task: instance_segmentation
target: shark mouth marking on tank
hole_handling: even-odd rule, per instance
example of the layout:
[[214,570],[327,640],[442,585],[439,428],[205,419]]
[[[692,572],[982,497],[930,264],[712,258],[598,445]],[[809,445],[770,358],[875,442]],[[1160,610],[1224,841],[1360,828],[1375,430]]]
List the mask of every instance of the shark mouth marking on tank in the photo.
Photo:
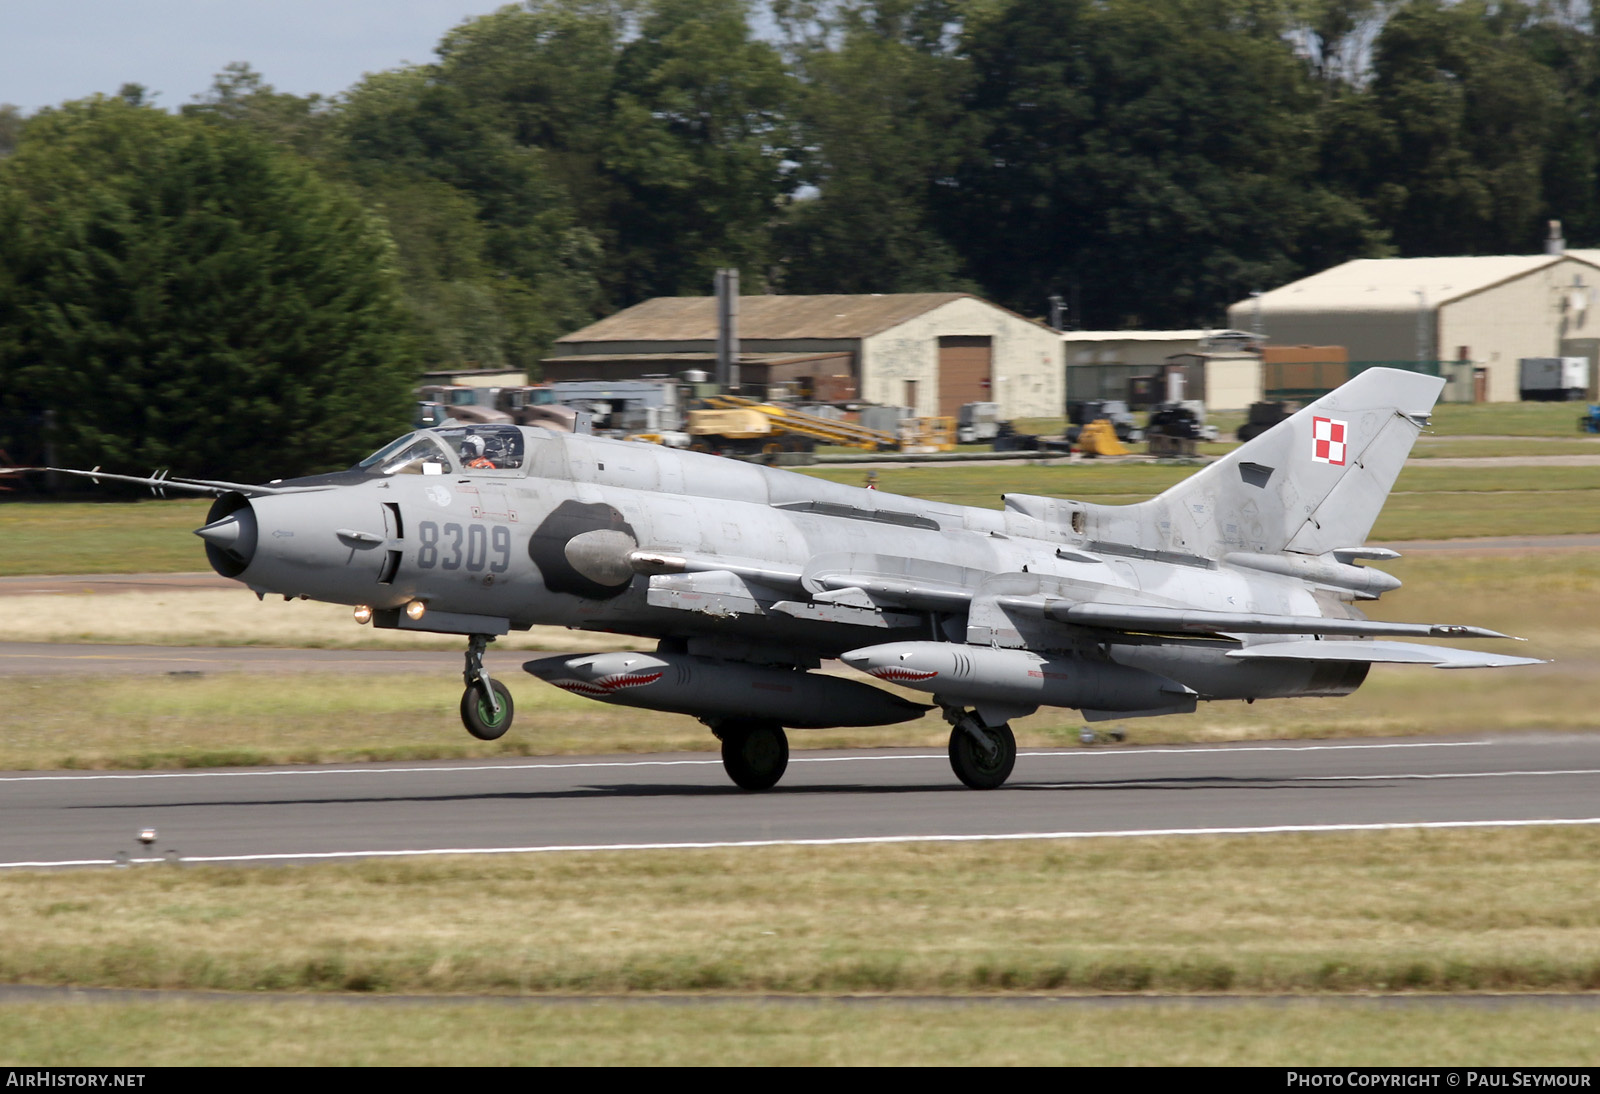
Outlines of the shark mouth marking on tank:
[[583,681],[571,679],[550,680],[552,685],[585,697],[598,698],[632,687],[647,685],[660,679],[664,673],[658,672],[620,673],[592,681]]
[[899,667],[882,667],[867,670],[868,674],[877,678],[888,681],[920,681],[929,679],[938,675],[938,671],[930,671],[916,670]]

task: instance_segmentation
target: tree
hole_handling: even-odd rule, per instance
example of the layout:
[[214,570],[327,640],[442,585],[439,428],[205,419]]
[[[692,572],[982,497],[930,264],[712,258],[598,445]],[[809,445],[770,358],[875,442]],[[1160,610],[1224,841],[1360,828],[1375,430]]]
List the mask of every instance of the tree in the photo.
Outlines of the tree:
[[1547,206],[1542,195],[1548,148],[1564,110],[1552,73],[1533,58],[1519,32],[1526,26],[1527,11],[1511,4],[1491,9],[1478,0],[1446,5],[1434,0],[1414,0],[1392,15],[1376,42],[1371,83],[1361,106],[1372,116],[1359,130],[1329,133],[1340,146],[1333,164],[1335,177],[1365,203],[1405,255],[1525,253],[1536,245]]
[[774,47],[750,37],[746,0],[654,0],[640,20],[637,37],[623,46],[611,91],[602,168],[619,190],[608,217],[615,244],[607,272],[608,296],[622,306],[657,295],[705,294],[719,266],[764,271],[771,253],[770,225],[788,185],[785,164],[792,138],[785,121],[793,86]]
[[581,221],[592,229],[601,229],[615,192],[601,165],[609,124],[611,91],[622,46],[636,30],[639,0],[533,0],[467,21],[448,33],[440,44],[436,79],[458,90],[465,102],[490,117],[517,147],[542,149],[544,163],[569,196]]
[[[370,75],[349,96],[336,115],[334,141],[337,166],[363,188],[388,222],[403,252],[408,296],[426,315],[428,358],[440,365],[534,368],[541,353],[559,336],[589,320],[598,304],[599,233],[579,222],[578,209],[551,155],[542,148],[519,144],[494,98],[475,95],[461,85],[458,59],[467,25],[451,35],[455,50],[441,64]],[[446,268],[432,265],[443,253],[435,245],[451,233],[459,236],[445,248],[452,257]],[[470,344],[473,357],[456,356]]]
[[791,203],[778,227],[779,283],[788,292],[918,292],[976,288],[961,275],[959,255],[931,224],[930,196],[953,170],[965,147],[978,139],[976,120],[962,108],[969,66],[954,54],[944,28],[953,14],[944,0],[856,0],[834,9],[801,13],[789,6],[789,40],[802,81],[796,123],[802,132],[796,180],[815,194]]
[[299,159],[247,133],[115,99],[97,98],[39,112],[27,122],[18,151],[0,165],[0,406],[13,415],[55,410],[58,457],[71,463],[140,468],[171,467],[209,477],[259,480],[345,465],[405,427],[415,370],[389,240],[352,195],[320,178]]
[[302,96],[279,92],[247,63],[235,62],[227,65],[215,76],[209,93],[180,108],[183,114],[223,123],[245,126],[263,138],[309,156],[317,155],[329,129],[331,101],[318,94]]
[[1227,304],[1254,290],[1369,250],[1379,243],[1360,207],[1317,181],[1315,96],[1304,63],[1292,53],[1272,8],[1239,0],[1013,0],[970,18],[963,41],[975,69],[971,105],[987,126],[983,146],[961,166],[939,216],[943,232],[960,250],[973,276],[1014,309],[1038,312],[1048,294],[1080,287],[1080,324],[1197,326],[1217,322]]
[[24,119],[19,108],[11,104],[0,103],[0,158],[7,156],[14,150],[20,137]]
[[1560,218],[1567,238],[1582,247],[1600,243],[1600,37],[1596,34],[1591,8],[1557,3],[1538,9],[1544,14],[1521,27],[1517,33],[1529,55],[1553,78],[1559,100],[1546,148],[1541,179],[1544,205],[1539,216]]

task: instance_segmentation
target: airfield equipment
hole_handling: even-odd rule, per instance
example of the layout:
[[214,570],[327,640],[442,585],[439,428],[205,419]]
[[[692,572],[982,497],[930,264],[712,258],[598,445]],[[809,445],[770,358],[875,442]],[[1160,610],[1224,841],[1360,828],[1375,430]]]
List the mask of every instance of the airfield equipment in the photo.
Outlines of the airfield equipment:
[[1193,457],[1197,451],[1197,445],[1202,436],[1200,419],[1194,408],[1182,403],[1168,403],[1151,410],[1146,435],[1149,454],[1153,456],[1176,456]]
[[998,403],[990,402],[964,403],[959,409],[957,417],[957,441],[964,444],[991,442],[1001,435],[1002,422]]
[[[806,413],[780,404],[766,403],[733,395],[713,395],[702,400],[707,409],[688,413],[688,430],[692,435],[704,437],[724,436],[741,439],[766,438],[769,444],[786,435],[801,439],[813,447],[817,443],[859,448],[868,451],[891,450],[897,446],[899,439],[895,435],[844,421]],[[732,426],[735,432],[724,433],[718,426],[724,422]],[[720,414],[729,414],[726,418],[716,417]]]
[[1076,443],[1082,453],[1089,457],[1129,455],[1131,451],[1118,440],[1113,423],[1108,419],[1103,418],[1087,423],[1080,429]]
[[1242,443],[1253,439],[1288,417],[1292,413],[1293,405],[1283,401],[1264,401],[1251,404],[1247,414],[1247,419],[1236,431],[1236,439]]
[[1527,401],[1581,401],[1587,393],[1589,378],[1589,363],[1586,357],[1532,357],[1519,359],[1520,379],[1520,399]]
[[1394,552],[1362,545],[1444,383],[1421,374],[1373,368],[1150,501],[1120,506],[1010,493],[999,511],[904,497],[657,446],[506,424],[450,425],[402,436],[348,470],[265,484],[69,472],[216,496],[200,535],[212,568],[257,592],[347,604],[372,626],[466,637],[461,716],[471,733],[492,740],[513,724],[511,691],[487,673],[482,655],[494,637],[542,623],[640,637],[653,651],[559,655],[527,662],[528,673],[599,701],[697,716],[720,738],[726,773],[745,789],[772,787],[786,770],[789,728],[885,724],[917,717],[921,704],[815,671],[836,657],[882,681],[926,694],[951,725],[949,760],[959,780],[978,789],[1002,785],[1017,759],[1010,721],[1048,705],[1077,708],[1089,722],[1189,711],[1202,701],[1348,694],[1381,662],[1464,668],[1530,664],[1532,659],[1390,640],[1506,637],[1461,625],[1367,621],[1353,605],[1397,586],[1396,579],[1358,563],[1395,558]]
[[[430,419],[441,423],[446,417],[460,422],[506,424],[514,421],[511,414],[495,406],[494,395],[498,389],[460,385],[425,385],[418,390],[420,420]],[[433,404],[443,409],[443,414],[429,414],[427,408]]]
[[1080,429],[1102,419],[1108,420],[1114,428],[1116,439],[1125,444],[1140,443],[1144,438],[1144,432],[1139,426],[1127,402],[1121,400],[1103,399],[1095,400],[1072,401],[1068,408],[1069,427],[1066,432],[1067,439],[1076,443]]

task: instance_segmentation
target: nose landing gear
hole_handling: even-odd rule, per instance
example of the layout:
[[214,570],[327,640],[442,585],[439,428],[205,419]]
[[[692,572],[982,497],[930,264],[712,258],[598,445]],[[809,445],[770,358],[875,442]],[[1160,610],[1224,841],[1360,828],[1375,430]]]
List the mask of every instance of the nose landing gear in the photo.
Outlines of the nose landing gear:
[[471,735],[481,740],[490,741],[498,739],[506,733],[513,721],[514,707],[511,695],[505,686],[489,676],[483,665],[483,655],[494,636],[474,634],[469,636],[469,644],[465,656],[464,680],[466,687],[461,700],[460,711],[463,723]]

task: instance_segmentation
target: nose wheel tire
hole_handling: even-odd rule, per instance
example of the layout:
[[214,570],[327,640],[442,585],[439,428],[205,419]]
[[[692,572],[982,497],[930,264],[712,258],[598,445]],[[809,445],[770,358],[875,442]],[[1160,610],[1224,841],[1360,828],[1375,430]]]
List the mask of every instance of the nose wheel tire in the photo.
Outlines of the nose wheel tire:
[[722,741],[722,757],[726,772],[734,783],[744,790],[754,791],[770,789],[780,780],[787,766],[789,750],[786,735],[781,725],[775,722],[752,720],[724,722],[716,729]]
[[480,740],[489,741],[496,740],[506,733],[513,721],[514,707],[511,695],[506,687],[497,681],[492,681],[491,685],[500,708],[497,713],[480,687],[470,686],[464,692],[460,706],[462,721],[469,733]]
[[953,771],[963,784],[974,789],[994,789],[1004,784],[1012,772],[1016,759],[1017,750],[1014,736],[1008,724],[1003,723],[995,727],[975,726],[976,732],[985,739],[980,743],[972,728],[959,724],[952,729],[949,745],[949,758]]

